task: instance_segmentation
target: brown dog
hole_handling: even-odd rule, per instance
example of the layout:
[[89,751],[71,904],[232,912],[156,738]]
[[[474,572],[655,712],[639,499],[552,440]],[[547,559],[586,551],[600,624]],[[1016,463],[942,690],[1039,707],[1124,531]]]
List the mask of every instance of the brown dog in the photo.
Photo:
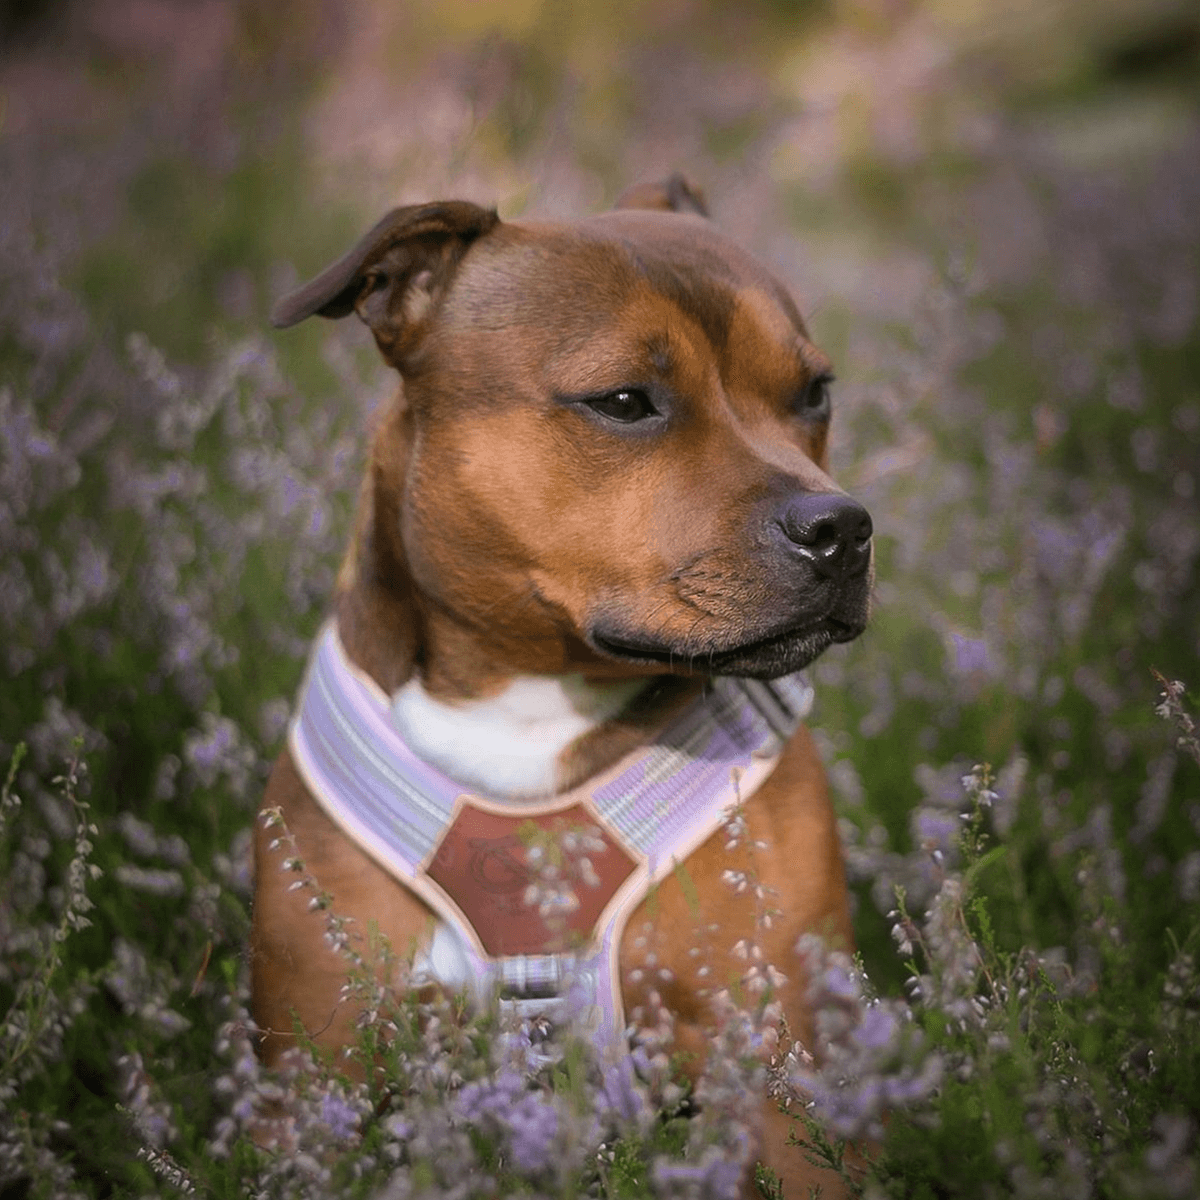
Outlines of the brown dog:
[[[458,200],[395,210],[323,274],[279,304],[274,324],[358,313],[404,384],[376,430],[354,535],[338,581],[334,624],[313,661],[298,720],[268,784],[265,807],[279,807],[309,869],[360,930],[373,921],[399,951],[417,945],[425,970],[451,987],[472,986],[486,959],[492,984],[512,984],[497,962],[559,961],[566,943],[540,945],[512,895],[527,896],[531,870],[511,826],[529,813],[549,831],[579,816],[592,832],[581,916],[570,918],[576,952],[589,935],[612,942],[610,1027],[647,1009],[655,990],[674,1015],[676,1047],[702,1063],[712,1018],[713,981],[736,990],[747,969],[733,947],[751,941],[784,976],[774,988],[792,1030],[806,1037],[812,1028],[794,948],[801,932],[815,930],[848,948],[852,937],[835,820],[795,683],[762,685],[800,670],[832,643],[855,638],[867,622],[871,573],[870,517],[827,476],[830,367],[780,283],[710,226],[697,192],[679,178],[629,192],[618,210],[572,224],[501,222],[494,213]],[[346,963],[324,943],[325,922],[290,885],[271,831],[258,830],[253,940],[253,1003],[268,1063],[291,1044],[294,1019],[327,1047],[350,1044],[357,1012],[339,1001]],[[764,928],[751,901],[727,881],[732,861],[718,832],[722,797],[743,799],[757,878],[780,917]],[[410,845],[384,828],[389,772],[446,813]],[[788,1183],[823,1182],[785,1140],[790,1123],[764,1097],[762,1156]],[[638,829],[591,802],[620,769],[642,778],[649,816]],[[654,790],[661,778],[679,778],[688,828],[667,836],[677,801]],[[707,980],[689,950],[695,928],[716,929]],[[687,785],[701,759],[716,783]],[[392,736],[400,743],[388,762],[370,757]],[[339,787],[376,790],[343,801]],[[676,736],[695,719],[703,735]]]

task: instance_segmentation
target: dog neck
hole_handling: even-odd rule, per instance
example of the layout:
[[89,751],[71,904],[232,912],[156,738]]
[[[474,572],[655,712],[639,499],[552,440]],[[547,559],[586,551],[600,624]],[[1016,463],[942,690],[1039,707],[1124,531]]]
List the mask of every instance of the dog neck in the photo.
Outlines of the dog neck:
[[470,654],[458,659],[453,684],[447,687],[446,670],[428,670],[444,660],[430,651],[448,648],[422,617],[417,602],[360,582],[339,595],[337,610],[339,632],[349,658],[392,697],[392,721],[414,753],[465,786],[498,800],[522,801],[572,789],[655,736],[704,687],[703,680],[660,676],[606,679],[575,673],[528,675],[476,662],[462,670]]
[[391,437],[377,439],[360,499],[356,531],[339,575],[335,606],[340,638],[350,660],[393,697],[392,720],[415,754],[463,784],[499,800],[541,797],[574,788],[652,737],[704,686],[700,680],[649,676],[638,678],[590,678],[578,673],[519,674],[495,661],[460,628],[422,607],[399,550],[377,532],[377,525],[398,527],[392,482],[400,472],[393,458],[403,458],[403,442],[396,424],[404,413],[399,396],[384,421],[392,421]]
[[639,679],[595,683],[578,676],[514,676],[496,694],[480,699],[445,701],[432,696],[416,677],[394,693],[391,719],[413,752],[465,786],[495,798],[516,800],[546,797],[573,785],[569,751],[590,735],[592,741],[646,689],[650,681]]

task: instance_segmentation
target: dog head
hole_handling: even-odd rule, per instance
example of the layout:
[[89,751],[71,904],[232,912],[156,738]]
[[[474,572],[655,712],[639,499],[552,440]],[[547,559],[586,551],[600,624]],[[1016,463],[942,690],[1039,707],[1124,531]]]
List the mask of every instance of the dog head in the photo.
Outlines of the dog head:
[[868,618],[872,555],[870,516],[828,476],[831,363],[811,341],[794,301],[769,272],[710,225],[700,196],[677,176],[664,185],[634,190],[619,209],[572,224],[500,221],[494,212],[460,201],[396,209],[333,266],[279,304],[272,321],[285,327],[314,314],[335,318],[357,312],[404,381],[402,398],[382,424],[375,446],[369,568],[380,587],[402,574],[421,608],[487,637],[498,659],[524,672],[729,674],[771,678],[800,669],[831,644],[856,638]]

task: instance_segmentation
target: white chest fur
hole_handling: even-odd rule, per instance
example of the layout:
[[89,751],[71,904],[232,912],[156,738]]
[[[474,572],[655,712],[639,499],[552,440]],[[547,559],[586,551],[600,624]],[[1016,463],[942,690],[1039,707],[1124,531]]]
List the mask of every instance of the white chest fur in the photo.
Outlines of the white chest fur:
[[432,698],[414,677],[392,697],[391,720],[413,752],[461,784],[499,799],[529,799],[553,794],[558,788],[558,761],[563,752],[581,736],[618,714],[646,684],[644,680],[617,681],[599,685],[587,683],[582,676],[516,677],[499,694],[485,699],[448,703]]

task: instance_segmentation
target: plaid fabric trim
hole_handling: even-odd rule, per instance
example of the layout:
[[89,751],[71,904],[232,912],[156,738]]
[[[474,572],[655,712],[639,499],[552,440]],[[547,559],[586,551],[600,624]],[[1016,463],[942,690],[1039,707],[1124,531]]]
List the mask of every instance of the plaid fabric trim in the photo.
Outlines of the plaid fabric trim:
[[493,978],[497,979],[496,993],[501,1013],[508,1012],[523,1020],[536,1019],[559,1025],[572,1021],[580,1023],[594,1035],[602,1034],[610,1043],[620,1031],[619,1019],[604,983],[607,972],[604,957],[597,955],[585,960],[564,956],[502,958],[494,963]]
[[301,770],[319,802],[341,823],[349,824],[388,868],[410,878],[445,830],[461,788],[413,754],[390,723],[388,698],[348,662],[333,623],[327,624],[318,640],[290,731],[290,745]]
[[771,684],[718,677],[710,691],[667,730],[656,745],[645,748],[640,759],[592,793],[598,809],[627,840],[650,859],[652,876],[673,859],[680,844],[690,844],[697,826],[710,823],[714,814],[739,801],[739,791],[735,776],[749,768],[754,760],[777,754],[811,706],[811,688],[801,680],[790,679]]
[[495,977],[501,998],[514,997],[540,997],[558,995],[574,961],[565,955],[523,955],[502,957],[495,960]]
[[740,680],[739,684],[747,699],[753,704],[779,737],[784,740],[791,736],[800,720],[807,716],[813,704],[813,690],[799,675],[793,675],[769,683],[756,680]]

